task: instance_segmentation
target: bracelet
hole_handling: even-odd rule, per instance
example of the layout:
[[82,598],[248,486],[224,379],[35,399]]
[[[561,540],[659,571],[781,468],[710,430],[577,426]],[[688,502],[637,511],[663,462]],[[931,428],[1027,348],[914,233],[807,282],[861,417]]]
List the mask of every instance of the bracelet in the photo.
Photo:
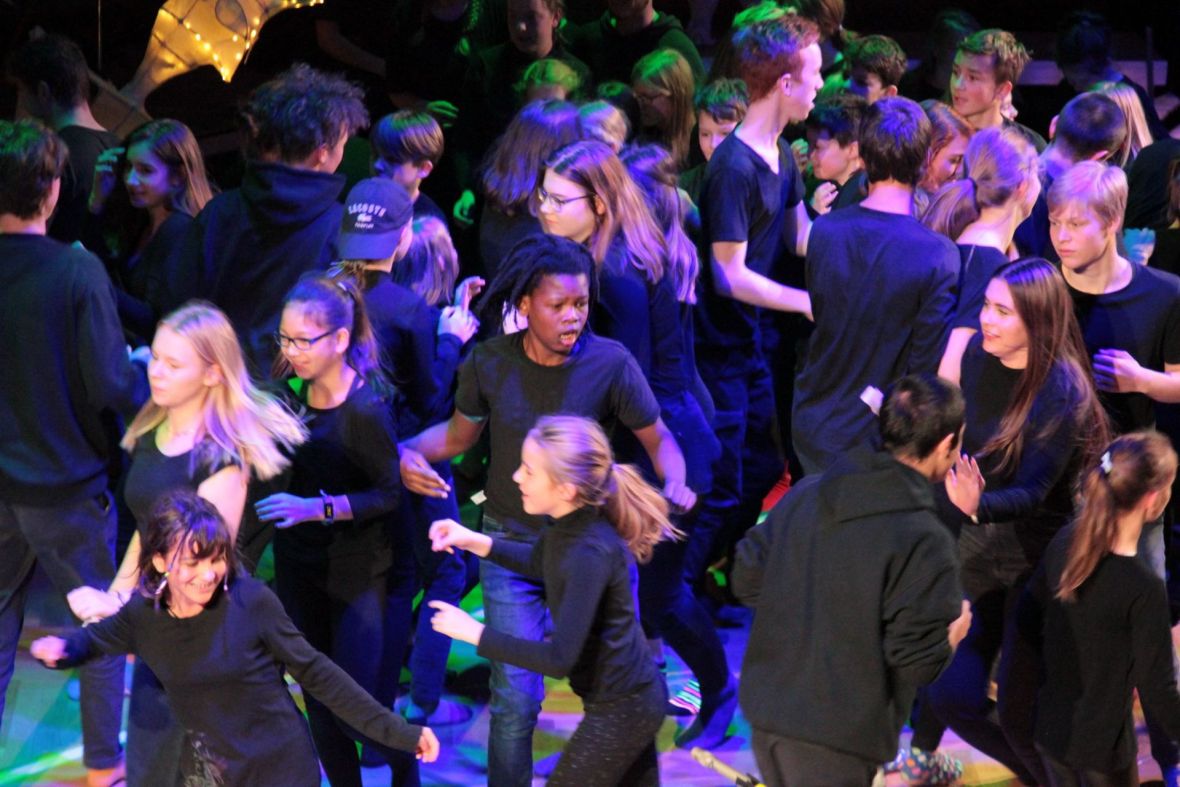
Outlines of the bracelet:
[[320,493],[323,505],[323,525],[328,526],[333,524],[335,520],[335,509],[333,500],[331,496],[321,489]]

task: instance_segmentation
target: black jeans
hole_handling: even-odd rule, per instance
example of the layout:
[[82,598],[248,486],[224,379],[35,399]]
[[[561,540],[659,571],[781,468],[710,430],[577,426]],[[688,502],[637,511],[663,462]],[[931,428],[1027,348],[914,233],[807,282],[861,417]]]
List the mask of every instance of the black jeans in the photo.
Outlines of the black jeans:
[[[116,513],[107,492],[95,498],[50,506],[27,506],[0,502],[0,717],[4,709],[4,699],[14,671],[15,654],[19,642],[29,581],[38,562],[62,597],[78,587],[91,586],[105,590],[115,575],[114,548],[116,533]],[[118,738],[122,718],[124,656],[105,656],[92,659],[79,669],[84,765],[94,769],[114,768],[123,755]]]
[[1138,787],[1139,781],[1136,762],[1132,761],[1131,765],[1121,770],[1107,773],[1074,768],[1055,759],[1042,748],[1038,746],[1037,748],[1045,767],[1048,787]]
[[547,783],[548,787],[651,787],[659,784],[656,735],[664,719],[667,694],[663,682],[658,680],[632,695],[608,702],[585,703],[585,715],[564,750],[556,768]]
[[867,787],[873,782],[879,764],[822,746],[755,729],[752,732],[752,746],[761,775],[761,780],[769,787]]

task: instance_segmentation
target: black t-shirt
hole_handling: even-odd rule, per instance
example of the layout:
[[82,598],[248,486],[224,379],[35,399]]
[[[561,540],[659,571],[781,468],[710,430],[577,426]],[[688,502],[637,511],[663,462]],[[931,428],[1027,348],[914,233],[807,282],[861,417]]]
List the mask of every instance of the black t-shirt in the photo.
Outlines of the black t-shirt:
[[528,537],[534,536],[546,520],[523,512],[519,490],[511,477],[520,462],[520,451],[525,437],[541,416],[556,414],[579,415],[599,421],[610,436],[617,424],[632,431],[653,425],[659,417],[660,408],[633,357],[617,342],[584,333],[566,362],[558,366],[542,366],[529,359],[523,348],[523,332],[498,336],[478,344],[460,368],[455,410],[472,421],[487,421],[491,447],[486,489],[486,511],[513,532]]
[[1022,257],[1039,257],[1055,262],[1060,260],[1051,241],[1047,195],[1055,179],[1048,172],[1041,172],[1041,190],[1029,216],[1017,227],[1013,241]]
[[825,467],[841,452],[867,439],[875,428],[875,416],[859,398],[867,385],[882,389],[904,374],[936,371],[941,358],[954,308],[960,263],[955,245],[909,216],[890,214],[856,205],[819,217],[813,225],[807,256],[807,288],[811,296],[815,325],[804,366],[796,381],[792,427],[795,447],[814,464]]
[[1157,230],[1155,246],[1148,263],[1150,267],[1176,275],[1180,275],[1180,228],[1171,228],[1167,229]]
[[758,308],[718,293],[711,263],[711,244],[719,242],[747,242],[745,264],[748,269],[764,276],[769,274],[781,257],[793,250],[796,229],[794,209],[804,196],[804,185],[788,144],[780,137],[778,173],[773,172],[759,154],[733,132],[717,147],[707,166],[701,193],[702,235],[701,298],[698,307],[697,339],[699,344],[717,350],[748,347],[758,334]]
[[979,330],[979,317],[987,287],[997,270],[1009,262],[1007,256],[993,247],[969,244],[957,244],[961,265],[959,280],[959,297],[951,327]]
[[1040,652],[1044,674],[1037,700],[1035,740],[1055,758],[1075,768],[1104,772],[1127,768],[1136,761],[1137,738],[1132,716],[1133,690],[1138,690],[1142,703],[1173,739],[1180,734],[1180,698],[1177,694],[1167,595],[1164,584],[1138,556],[1105,555],[1079,589],[1075,601],[1063,601],[1055,597],[1067,560],[1072,528],[1066,528],[1054,539],[1020,601],[1017,617],[1020,634]]
[[124,485],[124,499],[136,522],[137,528],[143,538],[153,506],[164,494],[175,491],[194,491],[208,478],[231,463],[230,458],[210,440],[182,454],[171,456],[162,453],[156,443],[156,430],[141,436],[136,442]]
[[[329,495],[347,495],[354,519],[326,525],[319,521],[310,521],[277,531],[274,540],[275,557],[317,564],[336,556],[371,555],[375,569],[390,559],[390,547],[385,525],[397,504],[401,488],[397,440],[390,406],[369,385],[358,385],[352,390],[344,403],[333,409],[312,408],[296,396],[295,407],[303,411],[309,434],[308,440],[297,448],[292,463],[289,493],[303,498],[319,498],[321,490]],[[296,378],[293,383],[304,396],[306,387]]]
[[[1163,372],[1165,364],[1180,364],[1180,277],[1132,263],[1132,277],[1127,286],[1116,292],[1098,295],[1085,293],[1068,286],[1087,350],[1091,358],[1101,349],[1117,349],[1126,351],[1146,369]],[[1155,422],[1154,402],[1141,393],[1109,393],[1100,391],[1099,396],[1118,434],[1152,427]]]
[[228,593],[219,592],[198,616],[177,619],[142,596],[134,596],[116,615],[68,635],[66,666],[103,654],[134,654],[147,664],[166,689],[168,703],[187,732],[188,746],[182,756],[182,771],[197,784],[254,785],[283,785],[287,787],[317,787],[320,783],[319,768],[307,725],[281,677],[285,668],[306,693],[313,696],[360,733],[388,747],[412,752],[422,731],[382,706],[329,658],[311,647],[289,618],[275,595],[263,583],[245,576],[231,582]]
[[1180,159],[1180,140],[1168,137],[1157,141],[1141,150],[1128,170],[1128,197],[1124,226],[1131,228],[1148,228],[1161,229],[1167,226],[1168,188],[1168,174],[1173,162]]
[[96,161],[103,151],[120,144],[120,139],[114,134],[105,130],[99,131],[70,124],[57,132],[68,148],[68,158],[62,175],[58,202],[48,227],[48,236],[68,243],[80,239],[88,212],[88,203]]
[[568,676],[572,690],[587,702],[605,702],[628,697],[659,679],[637,616],[633,579],[636,575],[634,560],[615,528],[603,519],[599,508],[585,507],[549,522],[535,544],[524,544],[501,538],[494,540],[489,559],[523,575],[544,580],[545,599],[553,620],[553,634],[544,641],[526,640],[486,628],[478,646],[479,655],[554,677]]

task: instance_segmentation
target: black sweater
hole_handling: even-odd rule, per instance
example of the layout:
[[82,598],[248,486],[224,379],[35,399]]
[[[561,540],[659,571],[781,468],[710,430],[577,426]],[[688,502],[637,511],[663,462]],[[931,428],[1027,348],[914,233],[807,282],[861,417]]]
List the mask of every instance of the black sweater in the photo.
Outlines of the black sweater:
[[289,619],[277,598],[260,582],[246,576],[233,581],[228,593],[219,593],[200,615],[178,619],[137,595],[114,616],[68,635],[67,658],[57,666],[68,667],[99,655],[132,653],[143,659],[164,686],[170,706],[187,731],[189,747],[182,757],[182,769],[190,776],[204,776],[200,784],[319,786],[319,769],[309,731],[282,678],[284,668],[308,692],[359,733],[391,748],[414,751],[422,730],[383,707],[326,656],[311,647]]
[[0,500],[27,505],[65,504],[97,496],[107,487],[108,420],[114,412],[131,418],[149,392],[143,370],[130,364],[116,310],[115,291],[99,260],[91,254],[40,235],[0,234],[0,366],[4,371],[0,386]]
[[822,476],[808,476],[773,509],[767,521],[751,530],[738,545],[732,579],[736,597],[756,611],[743,666],[740,703],[753,728],[881,762],[893,755],[917,688],[934,680],[952,659],[946,627],[961,614],[961,594],[955,544],[935,515],[930,481],[886,454],[857,449],[844,455]]
[[585,507],[551,522],[534,544],[495,538],[489,559],[513,571],[543,580],[554,629],[548,641],[525,640],[485,627],[478,649],[479,656],[519,666],[555,678],[569,677],[571,689],[586,702],[606,702],[631,695],[659,678],[637,618],[634,597],[635,563],[614,527],[603,519],[599,508]]
[[1172,739],[1180,738],[1180,697],[1176,689],[1168,603],[1164,584],[1139,557],[1108,554],[1077,591],[1076,601],[1066,602],[1054,598],[1066,563],[1072,527],[1062,530],[1052,542],[1020,601],[1018,618],[1021,634],[1041,651],[1044,670],[1036,713],[1036,741],[1058,760],[1076,768],[1108,772],[1130,766],[1137,754],[1137,742],[1132,713],[1132,690],[1137,689],[1145,709],[1154,715]]

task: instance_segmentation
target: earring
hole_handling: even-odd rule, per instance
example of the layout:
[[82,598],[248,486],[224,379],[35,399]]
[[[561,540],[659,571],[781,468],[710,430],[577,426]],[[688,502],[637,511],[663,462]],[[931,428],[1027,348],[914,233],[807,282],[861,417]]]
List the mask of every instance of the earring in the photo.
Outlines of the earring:
[[228,573],[223,576],[223,591],[228,593]]
[[155,591],[154,596],[158,598],[162,594],[165,589],[167,585],[168,578],[169,572],[165,571],[162,576],[160,583]]

